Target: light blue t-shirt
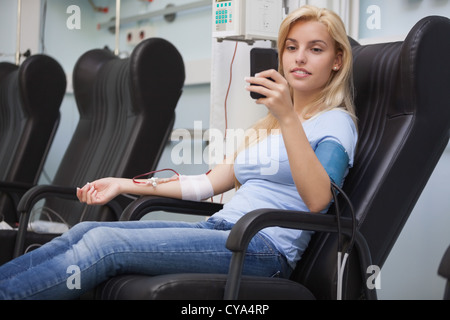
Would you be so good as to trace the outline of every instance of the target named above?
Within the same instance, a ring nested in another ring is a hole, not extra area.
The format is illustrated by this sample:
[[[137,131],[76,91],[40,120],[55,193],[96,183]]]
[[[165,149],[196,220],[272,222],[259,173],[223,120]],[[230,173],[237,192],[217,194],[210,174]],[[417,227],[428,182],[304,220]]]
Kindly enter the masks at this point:
[[[271,135],[257,144],[241,152],[235,159],[234,168],[236,178],[242,185],[229,202],[225,204],[223,209],[213,216],[222,218],[229,222],[234,223],[247,213],[254,210],[264,208],[270,208],[297,211],[309,211],[298,192],[291,173],[287,154],[282,135]],[[335,109],[319,115],[303,123],[303,128],[314,151],[321,142],[331,140],[340,144],[346,151],[349,161],[348,166],[344,175],[348,174],[348,169],[352,167],[358,134],[355,125],[351,117],[342,110]],[[271,227],[260,231],[272,241],[277,248],[286,258],[289,264],[294,268],[308,244],[313,232],[275,227]]]

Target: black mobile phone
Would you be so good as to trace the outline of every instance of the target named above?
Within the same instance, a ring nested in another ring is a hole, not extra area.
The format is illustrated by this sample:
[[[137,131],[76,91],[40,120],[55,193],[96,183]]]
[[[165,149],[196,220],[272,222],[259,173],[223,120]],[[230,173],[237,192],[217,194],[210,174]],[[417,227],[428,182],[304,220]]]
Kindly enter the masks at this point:
[[[270,48],[253,48],[250,52],[250,73],[253,78],[257,73],[267,70],[272,69],[278,70],[278,54],[276,49]],[[251,92],[250,94],[253,99],[258,99],[266,97],[257,93]]]

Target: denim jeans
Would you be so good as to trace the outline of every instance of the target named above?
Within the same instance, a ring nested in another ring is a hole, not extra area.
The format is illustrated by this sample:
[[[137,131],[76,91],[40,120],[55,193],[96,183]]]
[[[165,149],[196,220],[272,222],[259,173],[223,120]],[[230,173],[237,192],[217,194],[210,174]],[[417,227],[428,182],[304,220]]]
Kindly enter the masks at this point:
[[[102,222],[81,222],[61,236],[54,239],[41,247],[15,259],[0,267],[0,299],[73,299],[78,297],[114,275],[132,273],[151,275],[178,273],[227,273],[232,253],[224,247],[232,224],[220,219],[211,218],[207,221],[190,223],[173,221],[169,222],[156,221]],[[258,233],[252,240],[248,248],[244,265],[244,274],[270,277],[277,275],[281,277],[289,277],[291,270],[284,257],[276,250],[274,244]]]

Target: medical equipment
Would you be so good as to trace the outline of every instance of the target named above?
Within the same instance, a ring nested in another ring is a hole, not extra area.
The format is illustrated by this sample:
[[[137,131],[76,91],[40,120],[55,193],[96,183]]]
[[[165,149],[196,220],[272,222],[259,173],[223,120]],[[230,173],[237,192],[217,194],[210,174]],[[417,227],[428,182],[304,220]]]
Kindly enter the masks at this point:
[[[210,169],[206,174],[194,175],[181,175],[173,169],[163,169],[159,170],[141,174],[136,176],[132,179],[135,184],[142,185],[150,185],[156,188],[159,184],[166,183],[172,181],[179,180],[182,194],[182,200],[199,201],[204,200],[210,198],[214,196],[214,191],[212,186],[207,176],[211,171]],[[139,180],[139,179],[162,171],[171,171],[177,175],[173,178],[159,179],[161,178],[152,177],[145,180]]]
[[[210,198],[214,196],[214,191],[211,183],[209,179],[205,173],[200,175],[180,175],[180,179],[179,179],[182,192],[182,199],[192,201],[201,201]]]
[[[283,2],[279,0],[212,0],[212,6],[213,14],[212,18],[213,28],[213,37],[220,41],[226,40],[243,41],[252,43],[256,40],[269,40],[276,41],[278,34],[279,27],[283,18]]]

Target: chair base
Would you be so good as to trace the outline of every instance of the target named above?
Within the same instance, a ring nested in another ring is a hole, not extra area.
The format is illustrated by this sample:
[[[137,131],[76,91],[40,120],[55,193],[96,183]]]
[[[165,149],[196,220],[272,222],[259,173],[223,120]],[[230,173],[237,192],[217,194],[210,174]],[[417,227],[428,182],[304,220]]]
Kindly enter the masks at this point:
[[[227,275],[213,274],[171,274],[151,277],[153,276],[137,275],[124,275],[112,278],[96,288],[92,298],[104,300],[219,300],[223,300]],[[300,284],[286,279],[279,279],[259,277],[243,276],[241,284],[238,299],[241,300],[316,300],[311,292]]]

